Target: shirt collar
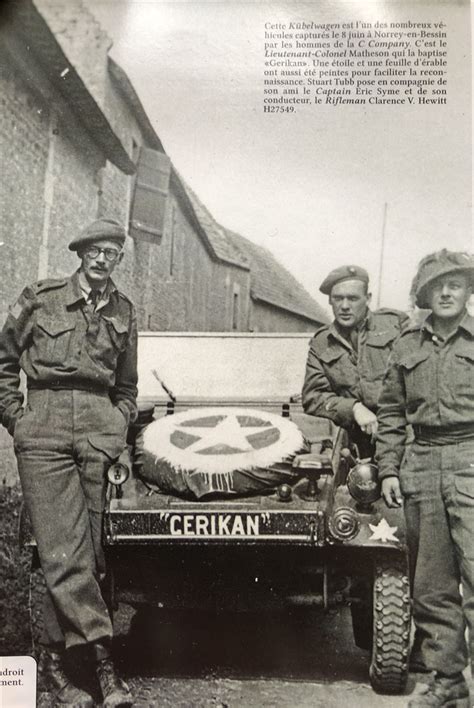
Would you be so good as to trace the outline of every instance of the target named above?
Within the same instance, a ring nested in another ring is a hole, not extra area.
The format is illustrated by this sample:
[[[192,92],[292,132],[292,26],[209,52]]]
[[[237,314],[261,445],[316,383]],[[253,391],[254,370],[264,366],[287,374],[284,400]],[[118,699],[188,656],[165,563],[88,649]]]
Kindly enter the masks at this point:
[[[361,323],[356,330],[358,333],[364,329],[370,330],[374,328],[374,324],[372,312],[369,309],[364,319]],[[329,325],[329,333],[335,337],[339,339],[341,338],[347,341],[338,326],[335,320]]]
[[[83,293],[86,300],[88,299],[92,289],[86,278],[80,269],[78,272],[78,279],[79,285]],[[96,289],[99,295],[98,300],[102,298],[107,287],[108,281],[102,288]]]
[[[373,314],[369,309],[366,316],[366,317],[360,329],[362,329],[364,324],[367,330],[371,330],[375,329],[375,324]]]
[[[459,324],[457,330],[461,329],[468,333],[471,338],[474,338],[474,318],[467,311],[463,318]],[[432,315],[433,314],[429,313],[421,325],[421,331],[429,334],[430,336],[434,334],[432,319]]]
[[[72,305],[81,300],[87,301],[91,288],[79,268],[69,279],[67,286],[67,296],[66,305]],[[101,300],[107,299],[117,289],[113,281],[109,278],[105,286],[99,291]]]

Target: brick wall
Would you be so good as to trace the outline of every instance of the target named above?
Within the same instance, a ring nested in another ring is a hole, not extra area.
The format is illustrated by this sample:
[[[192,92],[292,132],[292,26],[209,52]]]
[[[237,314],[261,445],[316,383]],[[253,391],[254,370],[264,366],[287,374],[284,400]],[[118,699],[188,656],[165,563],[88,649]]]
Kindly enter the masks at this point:
[[[131,297],[137,308],[140,329],[179,331],[215,331],[231,329],[231,294],[234,282],[240,285],[243,300],[248,298],[248,272],[217,262],[212,259],[175,195],[171,194],[168,201],[163,238],[159,244],[153,239],[129,240],[126,256],[115,279]],[[243,305],[239,329],[247,329],[247,305]]]
[[[74,142],[68,137],[66,125],[60,121],[57,128],[58,133],[55,137],[54,158],[52,166],[53,180],[53,195],[48,234],[48,276],[52,277],[70,275],[71,268],[76,268],[78,264],[77,256],[68,251],[67,246],[74,236],[89,222],[97,216],[98,206],[98,175],[103,163],[103,158],[99,151],[95,150],[86,136],[79,129]]]
[[[102,28],[91,12],[86,8],[80,0],[35,0],[35,4],[50,27],[62,49],[81,77],[90,92],[102,108],[106,102],[105,91],[107,68],[107,54],[112,45],[112,40]]]
[[[4,119],[0,123],[0,152],[2,159],[0,243],[1,258],[0,263],[0,316],[3,324],[8,307],[16,298],[26,284],[45,277],[60,277],[70,274],[78,265],[77,257],[67,250],[67,244],[87,222],[96,217],[98,202],[98,175],[105,162],[104,157],[48,82],[44,72],[32,56],[20,45],[2,36],[0,50],[2,69],[0,77],[0,92]]]
[[[0,92],[5,119],[1,124],[2,186],[2,221],[0,228],[1,254],[0,314],[4,320],[7,307],[17,296],[25,284],[39,278],[67,276],[78,266],[78,258],[67,250],[67,243],[96,215],[114,217],[127,226],[133,181],[104,159],[103,154],[77,120],[73,107],[68,107],[49,85],[46,74],[26,49],[1,36],[2,68]],[[140,329],[169,330],[247,330],[252,327],[261,331],[303,331],[315,328],[311,323],[267,306],[254,306],[250,323],[250,271],[218,261],[209,253],[187,208],[171,190],[167,203],[164,233],[161,242],[140,238],[127,240],[125,259],[116,272],[116,282],[136,304]],[[126,150],[133,156],[146,141],[136,117],[116,82],[107,72],[108,37],[81,3],[67,0],[37,0],[37,4],[68,57],[73,61],[87,86],[103,106]]]
[[[0,274],[0,315],[3,323],[8,306],[26,283],[36,278],[43,211],[43,184],[47,164],[49,115],[48,105],[33,95],[24,79],[16,71],[5,51],[0,50],[2,69],[0,76],[0,104],[3,118],[0,122],[0,149],[2,168],[0,195]]]

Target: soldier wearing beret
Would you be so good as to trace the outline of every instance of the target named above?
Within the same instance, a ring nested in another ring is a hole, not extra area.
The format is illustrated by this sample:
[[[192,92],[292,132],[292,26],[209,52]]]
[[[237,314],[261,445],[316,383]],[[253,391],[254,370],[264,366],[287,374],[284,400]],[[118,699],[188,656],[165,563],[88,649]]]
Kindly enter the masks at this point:
[[[367,271],[356,265],[346,265],[331,271],[320,286],[320,291],[328,296],[335,318],[333,323],[318,329],[310,344],[303,390],[303,406],[306,413],[327,418],[349,431],[351,439],[358,447],[360,457],[372,457],[374,450],[372,439],[378,427],[375,412],[388,357],[392,346],[407,318],[405,314],[396,310],[382,309],[371,313],[369,307],[371,296],[368,289],[369,279]]]
[[[466,254],[442,250],[421,260],[412,288],[418,306],[432,311],[424,321],[406,329],[394,347],[380,400],[377,454],[383,495],[389,507],[404,505],[410,551],[416,564],[414,583],[414,617],[422,642],[422,652],[427,667],[436,673],[427,692],[416,697],[408,704],[413,708],[436,706],[470,707],[468,687],[462,674],[469,656],[465,640],[465,627],[469,626],[471,667],[474,647],[474,319],[467,311],[467,304],[474,287],[474,259]],[[413,428],[413,441],[407,442],[407,424]]]
[[[26,287],[9,314],[0,337],[0,420],[13,437],[24,499],[30,517],[47,588],[43,611],[44,623],[42,660],[53,704],[94,705],[91,696],[75,684],[66,671],[71,649],[94,660],[105,707],[132,705],[127,685],[116,675],[111,658],[112,624],[100,585],[105,573],[101,535],[107,469],[124,450],[128,425],[136,416],[137,372],[136,358],[137,340],[136,318],[133,304],[115,286],[110,276],[122,259],[122,249],[126,236],[124,228],[116,221],[101,218],[88,226],[68,247],[80,257],[81,266],[70,278],[45,280]],[[28,394],[26,406],[20,387],[20,368],[26,376]]]

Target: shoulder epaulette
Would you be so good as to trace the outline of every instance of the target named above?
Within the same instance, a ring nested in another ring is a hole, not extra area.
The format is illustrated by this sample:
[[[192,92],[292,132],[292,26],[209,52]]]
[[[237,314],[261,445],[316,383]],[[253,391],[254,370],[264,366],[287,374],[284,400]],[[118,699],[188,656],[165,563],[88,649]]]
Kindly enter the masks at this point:
[[[323,332],[328,330],[330,325],[328,324],[324,324],[326,325],[323,325],[319,328],[316,331],[313,336],[313,339]]]
[[[46,279],[34,283],[31,287],[33,291],[37,294],[50,290],[60,288],[66,285],[68,279]]]
[[[413,322],[409,324],[400,332],[400,337],[404,337],[408,334],[409,334],[420,331],[423,323],[413,323]]]
[[[118,290],[117,291],[118,296],[124,300],[132,307],[134,307],[133,303],[129,298],[129,297],[125,295],[125,294]]]
[[[400,319],[401,318],[407,318],[408,316],[406,312],[397,309],[387,308],[381,308],[374,311],[373,312],[374,315],[390,315],[395,316]]]

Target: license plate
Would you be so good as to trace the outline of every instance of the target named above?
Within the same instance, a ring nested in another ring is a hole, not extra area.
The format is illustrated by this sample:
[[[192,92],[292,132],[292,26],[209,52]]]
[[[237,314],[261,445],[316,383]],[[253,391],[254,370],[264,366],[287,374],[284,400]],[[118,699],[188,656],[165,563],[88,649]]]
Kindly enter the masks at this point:
[[[180,541],[217,540],[251,541],[260,540],[295,540],[317,542],[319,534],[320,515],[303,512],[221,512],[197,511],[127,512],[123,510],[109,513],[109,539],[114,542],[137,541],[148,541],[164,539]]]

